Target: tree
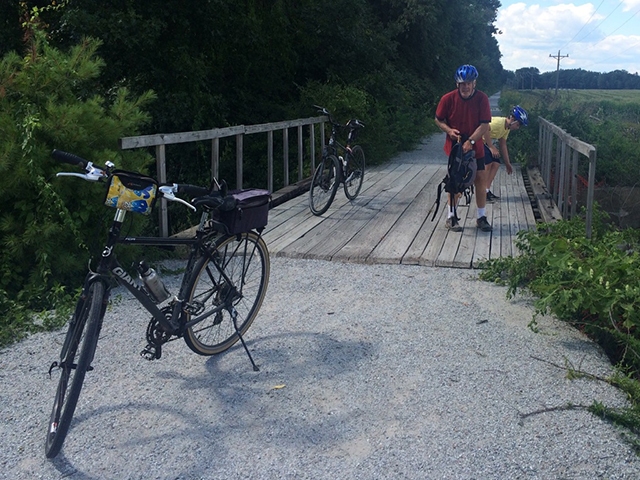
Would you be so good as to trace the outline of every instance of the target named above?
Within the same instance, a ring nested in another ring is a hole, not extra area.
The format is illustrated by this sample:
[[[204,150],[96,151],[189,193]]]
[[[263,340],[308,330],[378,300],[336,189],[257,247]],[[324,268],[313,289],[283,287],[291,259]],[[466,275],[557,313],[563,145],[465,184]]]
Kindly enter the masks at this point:
[[[134,99],[125,88],[115,90],[109,100],[95,94],[95,82],[104,64],[95,54],[100,42],[86,38],[67,52],[50,47],[42,31],[36,28],[31,34],[31,48],[23,58],[15,52],[5,55],[0,62],[0,129],[4,133],[0,139],[0,191],[4,192],[0,212],[0,307],[4,307],[2,299],[18,299],[34,307],[51,307],[51,293],[79,285],[97,228],[102,227],[110,216],[100,204],[105,190],[82,181],[64,182],[55,179],[55,173],[62,168],[51,160],[51,150],[58,147],[97,162],[112,160],[122,168],[140,167],[147,157],[140,153],[123,156],[117,151],[117,138],[134,133],[150,117],[141,109],[154,97],[150,91]]]

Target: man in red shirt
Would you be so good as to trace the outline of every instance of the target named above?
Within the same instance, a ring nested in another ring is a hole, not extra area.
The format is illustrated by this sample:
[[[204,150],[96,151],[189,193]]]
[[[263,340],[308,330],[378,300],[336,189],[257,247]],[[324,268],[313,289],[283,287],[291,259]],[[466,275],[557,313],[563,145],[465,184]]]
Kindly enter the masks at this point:
[[[492,227],[486,219],[486,174],[485,170],[483,137],[490,127],[491,115],[489,100],[486,94],[476,89],[477,70],[471,65],[463,65],[456,70],[455,78],[457,89],[442,96],[437,108],[435,122],[440,129],[447,134],[444,150],[448,157],[454,144],[461,140],[464,154],[474,149],[477,165],[477,175],[474,183],[475,187],[477,210],[477,227],[483,231],[491,231]],[[453,205],[449,205],[446,228],[458,232],[462,230]],[[455,199],[456,206],[460,197],[459,193]]]

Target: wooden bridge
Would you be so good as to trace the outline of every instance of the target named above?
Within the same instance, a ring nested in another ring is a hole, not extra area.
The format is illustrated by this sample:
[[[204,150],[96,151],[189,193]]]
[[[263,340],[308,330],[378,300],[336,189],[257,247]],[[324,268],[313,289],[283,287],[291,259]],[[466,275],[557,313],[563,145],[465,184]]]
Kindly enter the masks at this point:
[[[441,164],[425,157],[424,162],[403,162],[401,157],[384,165],[367,169],[361,193],[354,201],[347,200],[341,188],[329,210],[321,217],[314,216],[309,210],[307,193],[272,208],[265,234],[265,239],[272,255],[293,258],[319,259],[361,263],[386,263],[473,268],[486,259],[517,255],[514,241],[519,230],[535,228],[536,221],[520,167],[516,164],[512,175],[508,175],[502,166],[492,186],[492,191],[501,198],[493,204],[487,204],[487,218],[493,226],[493,232],[483,232],[476,228],[476,212],[475,197],[467,207],[463,199],[458,210],[463,228],[463,232],[451,232],[445,229],[446,209],[446,193],[442,194],[440,207],[435,220],[431,221],[433,212],[429,213],[437,197],[437,185],[444,178],[446,171],[445,159],[440,146]]]

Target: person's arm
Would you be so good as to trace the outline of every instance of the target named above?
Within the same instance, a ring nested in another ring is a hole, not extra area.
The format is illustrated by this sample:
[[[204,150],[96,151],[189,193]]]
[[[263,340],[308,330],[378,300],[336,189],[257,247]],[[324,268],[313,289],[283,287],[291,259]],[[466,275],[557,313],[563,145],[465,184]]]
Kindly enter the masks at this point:
[[[487,123],[481,123],[471,135],[467,141],[463,145],[463,152],[466,153],[471,150],[473,146],[470,142],[470,140],[474,140],[474,142],[481,142],[488,130],[490,135],[490,125]]]
[[[491,153],[493,158],[498,158],[500,154],[498,150],[493,144],[491,136],[491,128],[489,128],[484,134],[484,142],[485,144],[489,149]]]
[[[436,116],[435,121],[436,125],[444,132],[455,142],[459,141],[460,132],[456,129],[452,128],[447,124],[446,120],[439,120]]]
[[[499,141],[500,152],[505,163],[506,170],[509,175],[512,173],[513,169],[510,161],[509,156],[507,145],[507,139],[502,137]]]

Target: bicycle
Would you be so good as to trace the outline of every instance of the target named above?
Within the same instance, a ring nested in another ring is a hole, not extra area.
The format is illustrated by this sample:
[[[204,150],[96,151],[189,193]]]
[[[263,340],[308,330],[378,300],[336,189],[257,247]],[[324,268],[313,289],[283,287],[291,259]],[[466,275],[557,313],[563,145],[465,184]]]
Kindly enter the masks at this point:
[[[324,214],[330,207],[334,199],[340,183],[344,184],[344,191],[347,198],[352,201],[357,197],[361,189],[364,178],[365,162],[365,156],[362,147],[358,145],[351,146],[359,129],[365,126],[359,119],[352,119],[345,125],[337,123],[327,109],[319,106],[315,106],[319,111],[328,116],[331,126],[331,132],[327,146],[323,146],[322,158],[312,177],[309,193],[309,204],[311,212],[317,216]],[[346,145],[341,144],[336,140],[338,128],[345,128],[349,130]]]
[[[52,363],[49,369],[50,378],[55,369],[61,372],[46,435],[45,454],[50,459],[59,453],[68,432],[86,374],[90,372],[112,287],[120,285],[130,292],[152,316],[146,331],[147,345],[140,354],[148,360],[160,359],[164,343],[181,338],[194,353],[208,356],[226,351],[239,340],[248,356],[255,371],[259,370],[250,354],[243,337],[257,315],[267,291],[270,267],[269,253],[261,234],[267,223],[269,192],[265,190],[228,191],[226,183],[213,180],[211,188],[185,184],[158,184],[154,179],[135,173],[117,170],[111,161],[101,167],[70,153],[54,150],[52,156],[58,161],[81,167],[86,173],[59,172],[56,176],[76,176],[88,181],[108,183],[107,205],[117,209],[95,272],[89,269],[63,343],[59,360]],[[200,222],[194,235],[188,238],[144,237],[120,236],[127,211],[149,214],[158,198],[183,204],[195,211],[202,210]],[[141,279],[137,281],[117,262],[115,247],[120,244],[161,247],[189,247],[190,251],[178,295],[171,295],[156,272],[143,260],[136,266]],[[194,197],[190,202],[177,197],[179,193]]]

